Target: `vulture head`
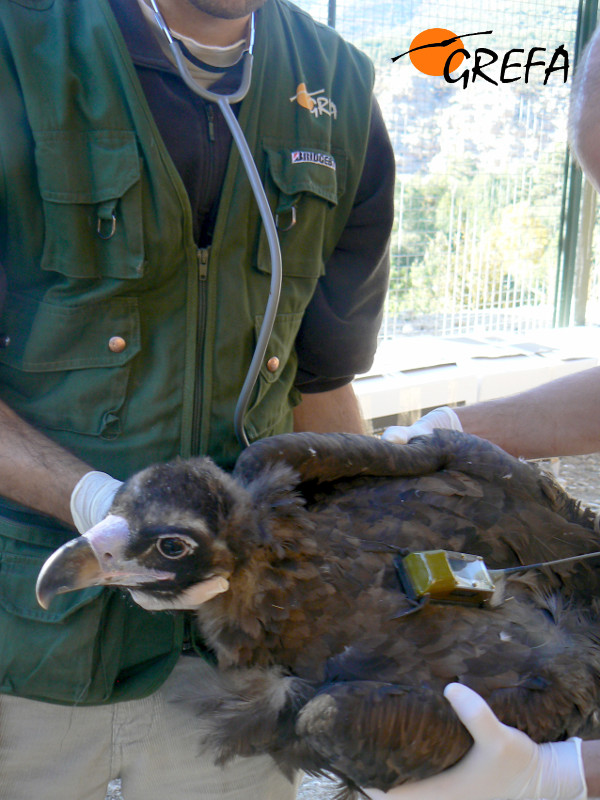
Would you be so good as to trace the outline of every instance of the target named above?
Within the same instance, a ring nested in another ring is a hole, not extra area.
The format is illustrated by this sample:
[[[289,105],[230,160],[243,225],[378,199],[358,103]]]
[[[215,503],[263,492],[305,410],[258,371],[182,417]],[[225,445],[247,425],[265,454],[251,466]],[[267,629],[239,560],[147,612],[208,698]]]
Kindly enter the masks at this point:
[[[187,461],[179,460],[149,467],[135,475],[120,488],[107,517],[84,535],[70,542],[47,561],[38,583],[38,601],[46,609],[54,595],[93,585],[113,585],[128,589],[136,603],[149,610],[192,608],[220,590],[224,590],[234,569],[246,560],[258,543],[257,514],[250,495],[209,459],[198,458]]]
[[[37,589],[40,604],[47,608],[56,594],[102,584],[128,591],[135,602],[151,611],[192,609],[198,630],[219,661],[214,682],[188,701],[198,705],[199,733],[210,742],[218,759],[269,752],[284,769],[337,775],[348,798],[363,785],[382,789],[437,773],[455,763],[470,748],[471,738],[441,695],[447,682],[461,681],[484,695],[502,720],[525,731],[537,741],[600,735],[600,650],[598,646],[596,597],[600,596],[600,572],[595,561],[578,559],[599,549],[594,514],[567,496],[552,479],[481,439],[451,431],[439,431],[401,446],[368,437],[339,434],[288,434],[257,442],[243,452],[231,476],[205,458],[154,465],[132,477],[120,488],[107,519],[54,553],[40,572]],[[416,596],[400,566],[408,553],[441,550],[480,556],[494,576],[495,592],[485,602],[456,597]]]

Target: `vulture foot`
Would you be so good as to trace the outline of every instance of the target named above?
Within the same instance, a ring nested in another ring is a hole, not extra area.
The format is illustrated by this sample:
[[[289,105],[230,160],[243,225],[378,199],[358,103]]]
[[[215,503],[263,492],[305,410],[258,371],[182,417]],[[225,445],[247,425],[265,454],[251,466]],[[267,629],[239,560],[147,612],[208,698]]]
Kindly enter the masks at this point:
[[[314,694],[315,688],[306,681],[287,675],[279,668],[264,669],[258,668],[243,670],[202,670],[202,682],[190,687],[190,691],[177,702],[194,703],[198,716],[198,731],[201,741],[210,747],[216,756],[216,763],[223,764],[235,757],[271,753],[282,749],[293,736],[294,721],[299,710]],[[283,770],[289,777],[293,770],[289,766]]]

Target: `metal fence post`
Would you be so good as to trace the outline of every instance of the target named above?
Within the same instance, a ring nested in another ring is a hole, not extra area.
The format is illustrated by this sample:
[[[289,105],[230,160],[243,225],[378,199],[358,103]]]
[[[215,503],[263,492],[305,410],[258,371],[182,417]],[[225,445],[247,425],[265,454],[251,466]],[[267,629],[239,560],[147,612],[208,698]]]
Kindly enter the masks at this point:
[[[336,22],[336,0],[328,0],[328,26],[335,28]]]

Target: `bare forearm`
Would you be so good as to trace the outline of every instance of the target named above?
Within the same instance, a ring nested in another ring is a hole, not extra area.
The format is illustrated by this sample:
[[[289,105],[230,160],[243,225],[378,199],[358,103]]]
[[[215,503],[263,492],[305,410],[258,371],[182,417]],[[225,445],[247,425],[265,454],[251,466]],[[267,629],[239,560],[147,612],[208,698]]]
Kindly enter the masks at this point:
[[[583,742],[581,749],[585,775],[589,798],[600,797],[600,740],[592,740],[594,741]]]
[[[600,451],[600,366],[555,380],[519,394],[455,409],[465,431],[491,440],[510,453],[528,458],[581,454]]]
[[[600,29],[597,28],[580,60],[576,73],[571,95],[570,118],[570,140],[573,151],[587,177],[597,190],[600,190],[600,148],[597,147],[600,133]]]
[[[15,414],[10,408],[0,401],[0,478],[1,494],[10,499],[54,517],[68,524],[73,524],[69,506],[71,493],[78,480],[91,468],[42,434]]]
[[[363,434],[367,432],[367,426],[362,416],[353,386],[349,384],[340,388],[327,392],[303,395],[302,403],[294,410],[294,431],[299,432],[305,431],[320,432],[343,432]]]

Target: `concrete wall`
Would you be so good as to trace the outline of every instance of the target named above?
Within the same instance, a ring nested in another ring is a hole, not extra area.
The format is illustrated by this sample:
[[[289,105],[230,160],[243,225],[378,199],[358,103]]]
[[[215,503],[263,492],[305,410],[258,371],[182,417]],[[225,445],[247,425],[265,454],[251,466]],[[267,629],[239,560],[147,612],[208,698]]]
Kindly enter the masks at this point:
[[[372,420],[375,431],[391,424],[408,424],[428,410],[441,405],[462,405],[518,392],[570,373],[600,364],[600,327],[589,326],[535,331],[501,338],[495,335],[440,338],[429,336],[402,336],[380,344],[371,372],[356,378],[354,387],[366,419]]]

